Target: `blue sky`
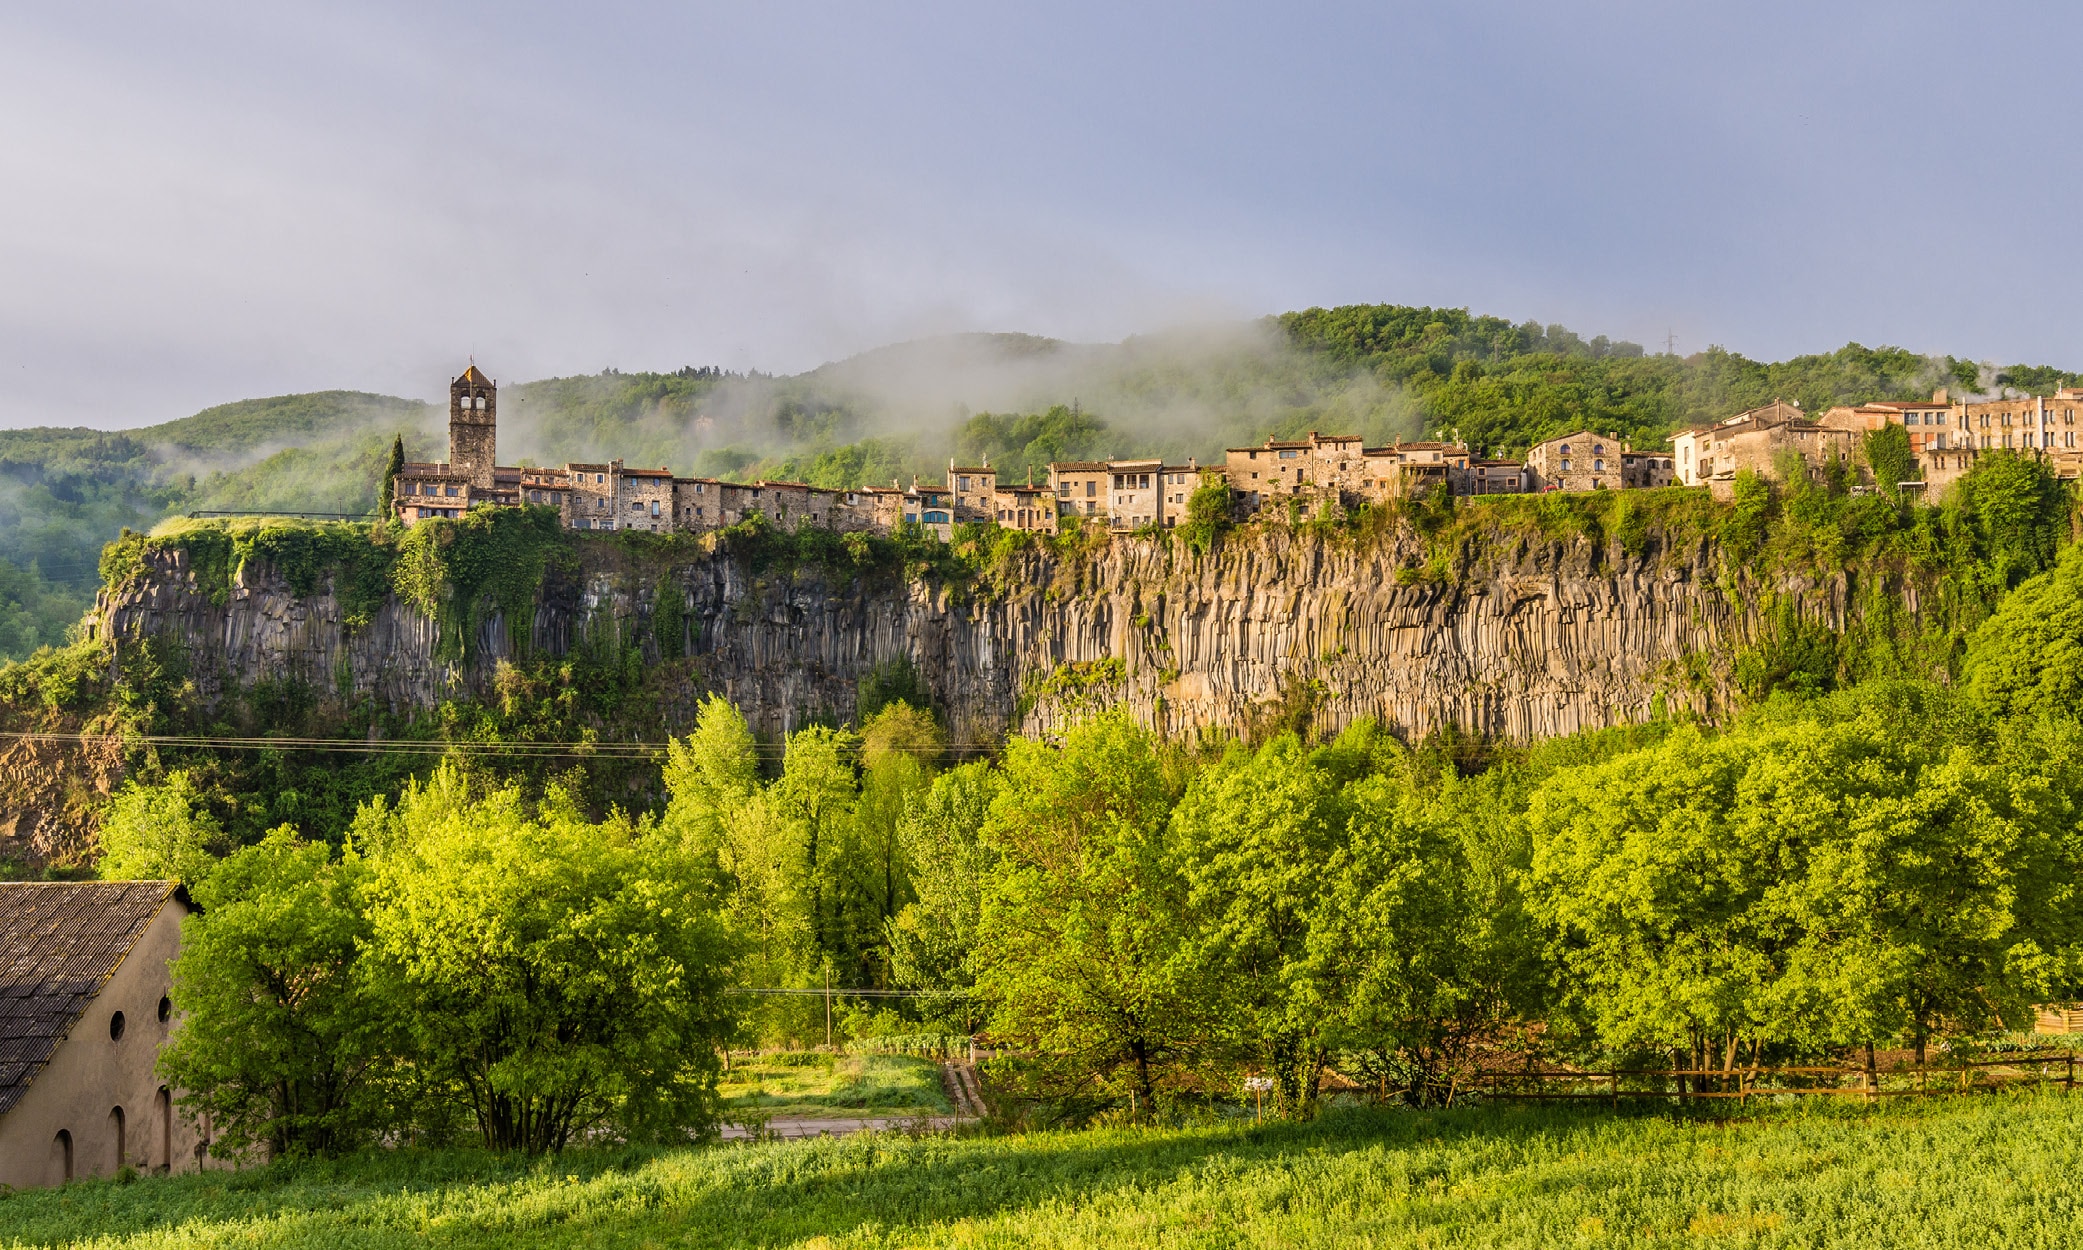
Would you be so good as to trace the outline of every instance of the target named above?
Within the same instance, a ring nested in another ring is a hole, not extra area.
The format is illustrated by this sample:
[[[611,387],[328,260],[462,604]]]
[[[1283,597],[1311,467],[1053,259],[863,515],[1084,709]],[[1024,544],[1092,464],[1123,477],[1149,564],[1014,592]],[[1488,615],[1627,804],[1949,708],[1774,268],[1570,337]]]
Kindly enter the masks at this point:
[[[2066,63],[2083,35],[2083,8],[2046,4],[1219,4],[302,5],[258,4],[8,6],[0,24],[0,424],[139,425],[235,398],[336,386],[433,396],[467,353],[505,378],[703,363],[789,372],[894,340],[979,328],[1104,341],[1174,325],[1361,300],[1452,305],[1692,351],[1714,342],[1766,359],[1858,342],[2083,367],[2068,279],[2077,271],[2083,84]]]

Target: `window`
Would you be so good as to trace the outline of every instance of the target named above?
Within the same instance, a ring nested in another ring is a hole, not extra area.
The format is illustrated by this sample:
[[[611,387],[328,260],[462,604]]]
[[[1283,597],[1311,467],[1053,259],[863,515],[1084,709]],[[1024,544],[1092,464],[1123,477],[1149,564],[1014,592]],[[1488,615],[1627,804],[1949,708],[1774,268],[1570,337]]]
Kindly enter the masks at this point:
[[[604,473],[595,473],[594,478],[595,484],[603,484],[605,479]]]
[[[1088,499],[1095,497],[1096,493],[1096,479],[1092,480],[1088,480],[1085,484],[1086,488],[1085,493]]]
[[[1561,461],[1561,471],[1566,472],[1570,471],[1571,467],[1571,463],[1569,459],[1566,458]]]
[[[1594,470],[1602,472],[1604,469],[1604,464],[1603,459],[1598,459],[1594,461]]]
[[[458,492],[456,486],[451,485],[443,487],[443,495],[451,497],[456,496]]]
[[[1290,450],[1279,451],[1279,458],[1284,459],[1292,459],[1297,457],[1298,452]]]
[[[118,1041],[123,1037],[126,1025],[124,1013],[120,1010],[113,1013],[109,1022],[109,1036],[112,1041]]]

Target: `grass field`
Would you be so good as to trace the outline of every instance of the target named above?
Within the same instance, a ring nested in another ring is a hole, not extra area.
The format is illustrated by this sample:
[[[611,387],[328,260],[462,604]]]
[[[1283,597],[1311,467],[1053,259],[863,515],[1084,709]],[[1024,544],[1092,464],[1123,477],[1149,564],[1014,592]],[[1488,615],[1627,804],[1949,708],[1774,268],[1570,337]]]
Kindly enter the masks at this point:
[[[237,1175],[88,1183],[0,1199],[0,1245],[292,1247],[443,1245],[612,1246],[1566,1246],[2069,1247],[2083,1227],[2083,1098],[2019,1093],[1891,1105],[1778,1109],[1722,1122],[1571,1108],[1475,1108],[1442,1113],[1348,1112],[1305,1125],[1100,1130],[1001,1137],[896,1137],[888,1135],[656,1152],[578,1153],[535,1162],[461,1152],[378,1156]]]
[[[751,1112],[768,1117],[945,1115],[952,1112],[940,1082],[938,1065],[929,1060],[903,1055],[836,1055],[813,1052],[785,1052],[735,1059],[719,1090],[728,1102],[727,1116]]]

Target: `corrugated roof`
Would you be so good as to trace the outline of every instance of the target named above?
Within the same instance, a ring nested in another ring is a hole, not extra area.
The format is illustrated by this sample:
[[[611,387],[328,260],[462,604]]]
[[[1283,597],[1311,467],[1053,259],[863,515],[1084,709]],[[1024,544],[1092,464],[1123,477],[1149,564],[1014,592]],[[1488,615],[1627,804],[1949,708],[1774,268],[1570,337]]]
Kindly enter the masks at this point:
[[[178,887],[175,882],[0,883],[0,1115],[10,1110]]]

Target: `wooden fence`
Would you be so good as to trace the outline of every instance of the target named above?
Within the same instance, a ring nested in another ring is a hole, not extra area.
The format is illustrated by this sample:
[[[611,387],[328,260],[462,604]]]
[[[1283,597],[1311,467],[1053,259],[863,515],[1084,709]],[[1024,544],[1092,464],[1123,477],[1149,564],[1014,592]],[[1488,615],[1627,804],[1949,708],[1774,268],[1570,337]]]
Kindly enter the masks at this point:
[[[1967,1092],[2024,1086],[2055,1087],[2072,1092],[2077,1080],[2077,1054],[2071,1051],[2020,1054],[1913,1067],[1900,1065],[1872,1070],[1857,1066],[1749,1067],[1726,1069],[1621,1069],[1602,1071],[1532,1068],[1479,1072],[1463,1087],[1467,1092],[1494,1099],[1605,1101],[1616,1105],[1627,1099],[1657,1099],[1674,1102],[1767,1099],[1785,1096],[1835,1096],[1867,1099]]]

